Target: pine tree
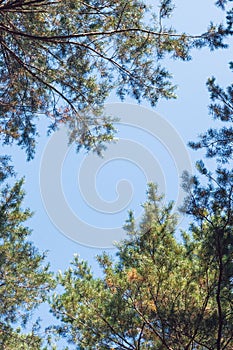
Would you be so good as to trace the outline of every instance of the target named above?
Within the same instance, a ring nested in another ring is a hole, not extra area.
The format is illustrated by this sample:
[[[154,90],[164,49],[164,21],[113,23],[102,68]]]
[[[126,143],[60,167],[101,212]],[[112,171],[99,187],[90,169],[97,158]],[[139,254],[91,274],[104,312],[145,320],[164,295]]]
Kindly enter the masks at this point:
[[[189,236],[184,234],[185,244],[178,243],[174,236],[176,227],[176,216],[171,213],[172,203],[166,206],[162,205],[162,197],[158,195],[155,185],[150,185],[148,193],[148,200],[144,206],[144,216],[139,229],[135,229],[133,216],[131,212],[125,228],[128,233],[128,238],[119,244],[117,257],[115,261],[106,254],[97,257],[103,269],[103,278],[95,278],[87,264],[76,257],[71,268],[57,278],[65,291],[59,295],[55,295],[52,306],[53,313],[60,321],[60,326],[55,327],[56,332],[75,344],[77,349],[178,349],[210,349],[207,342],[212,335],[208,323],[210,319],[208,308],[212,306],[209,294],[209,279],[215,279],[210,269],[207,274],[199,257],[200,245],[196,244],[191,245]]]
[[[0,235],[1,235],[0,256],[0,347],[5,350],[18,349],[26,350],[31,349],[41,349],[41,340],[32,329],[30,334],[23,334],[20,328],[26,325],[33,310],[37,306],[44,301],[53,284],[51,273],[49,271],[49,267],[45,262],[45,254],[41,255],[29,240],[31,232],[24,222],[30,218],[32,214],[29,209],[22,209],[22,202],[24,197],[24,193],[22,189],[23,179],[18,181],[12,186],[5,184],[10,175],[13,175],[13,170],[7,157],[1,157],[0,160]]]
[[[233,298],[233,236],[232,232],[233,228],[233,171],[229,166],[225,167],[219,163],[220,160],[219,155],[223,155],[223,164],[226,159],[224,153],[224,143],[217,144],[215,134],[211,135],[210,130],[206,134],[209,140],[209,146],[207,146],[207,154],[212,157],[216,155],[217,161],[217,166],[215,172],[208,170],[203,161],[196,162],[199,173],[206,179],[201,181],[197,176],[191,177],[184,175],[184,186],[189,194],[184,205],[184,211],[193,217],[192,231],[195,242],[199,245],[199,256],[200,264],[206,269],[207,277],[211,273],[212,277],[208,278],[210,307],[209,311],[209,319],[202,331],[207,334],[211,327],[211,336],[206,338],[206,347],[210,349],[231,349],[233,345],[233,306],[232,302]],[[216,152],[213,153],[212,144],[217,145]],[[227,144],[231,144],[230,139]]]

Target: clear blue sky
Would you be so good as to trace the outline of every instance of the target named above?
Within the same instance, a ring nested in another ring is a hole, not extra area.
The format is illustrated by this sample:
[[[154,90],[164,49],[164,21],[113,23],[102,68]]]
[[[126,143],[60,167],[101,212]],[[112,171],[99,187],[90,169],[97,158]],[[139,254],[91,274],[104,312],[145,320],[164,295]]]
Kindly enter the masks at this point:
[[[178,87],[177,91],[178,99],[171,101],[160,101],[155,110],[175,128],[186,145],[189,140],[195,140],[198,134],[205,130],[213,123],[208,115],[208,109],[209,97],[205,84],[208,77],[215,75],[219,83],[226,85],[231,82],[232,77],[227,65],[231,58],[231,50],[221,50],[211,53],[207,48],[200,51],[193,51],[193,60],[186,63],[179,61],[167,61],[167,66],[174,75],[174,80]],[[26,162],[24,152],[15,147],[10,148],[4,147],[1,152],[11,154],[19,177],[25,175],[26,179],[25,188],[26,192],[25,205],[31,208],[36,213],[29,223],[33,230],[32,239],[37,247],[41,250],[48,250],[48,257],[53,271],[64,270],[72,259],[73,253],[78,253],[83,259],[88,260],[93,267],[94,271],[98,271],[94,258],[101,250],[83,246],[69,239],[57,230],[50,220],[46,212],[41,199],[39,180],[40,164],[43,152],[48,141],[45,130],[46,122],[42,119],[39,124],[41,136],[38,141],[35,159],[30,162]],[[91,209],[80,196],[77,177],[81,162],[88,156],[84,154],[77,155],[72,148],[64,161],[62,172],[62,186],[68,202],[75,214],[79,216],[93,226],[108,227],[121,226],[127,217],[127,209],[133,209],[136,213],[140,213],[140,204],[145,200],[146,184],[146,179],[141,170],[132,163],[121,160],[116,160],[108,163],[99,173],[96,179],[96,190],[105,201],[112,201],[116,199],[115,189],[117,181],[125,177],[134,186],[132,199],[125,208],[117,214],[103,214]],[[219,21],[224,18],[222,12],[214,6],[214,1],[207,0],[199,1],[178,0],[172,21],[176,29],[194,34],[202,33],[206,28],[210,20]],[[132,130],[128,127],[123,127],[118,137],[128,138],[136,142],[145,142],[157,159],[166,179],[166,199],[171,200],[177,195],[178,187],[177,173],[169,155],[164,149],[164,145],[157,141],[142,135],[140,130]],[[193,164],[202,154],[188,150]],[[119,102],[113,94],[108,102]],[[146,103],[142,105],[150,108]],[[135,103],[133,101],[127,100],[127,102]],[[85,191],[85,181],[83,185]]]

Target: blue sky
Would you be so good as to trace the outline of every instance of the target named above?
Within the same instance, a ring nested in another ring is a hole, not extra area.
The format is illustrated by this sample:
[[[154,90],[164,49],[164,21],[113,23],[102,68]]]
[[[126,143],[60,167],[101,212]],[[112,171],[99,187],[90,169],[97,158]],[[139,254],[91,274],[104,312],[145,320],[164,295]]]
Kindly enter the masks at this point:
[[[232,78],[228,65],[231,58],[231,50],[222,50],[211,52],[207,48],[200,51],[193,51],[193,61],[185,62],[166,60],[167,66],[173,74],[175,82],[178,86],[177,92],[178,96],[177,100],[165,101],[160,101],[155,111],[171,124],[186,144],[190,140],[195,140],[198,134],[204,131],[213,123],[208,115],[209,96],[205,84],[208,78],[215,75],[219,83],[225,86],[231,82]],[[3,147],[2,153],[11,153],[18,176],[25,176],[25,184],[26,196],[24,204],[32,209],[36,213],[29,223],[33,231],[32,240],[41,251],[48,250],[48,260],[50,261],[52,270],[64,270],[72,259],[73,253],[78,253],[83,259],[88,260],[95,272],[99,271],[94,258],[101,250],[81,245],[69,239],[56,228],[47,214],[41,198],[39,179],[42,156],[48,141],[45,130],[46,121],[40,120],[39,127],[41,136],[38,141],[35,159],[30,162],[26,162],[24,152],[15,147]],[[116,183],[122,179],[127,179],[133,188],[133,196],[124,210],[119,211],[117,215],[109,213],[105,215],[90,208],[81,197],[78,182],[78,172],[82,163],[88,156],[83,153],[77,155],[72,147],[64,160],[62,171],[62,187],[68,202],[74,213],[93,226],[108,227],[121,226],[127,217],[127,210],[131,209],[140,214],[140,205],[146,198],[146,179],[142,170],[136,165],[123,159],[115,159],[106,164],[97,175],[96,179],[96,191],[106,201],[116,201]],[[210,20],[217,21],[224,19],[222,12],[213,5],[214,1],[199,1],[178,0],[172,21],[177,31],[184,31],[194,34],[202,33],[206,28]],[[129,138],[132,142],[144,143],[157,160],[166,180],[166,199],[173,200],[179,190],[179,181],[175,167],[170,155],[162,143],[147,134],[143,135],[142,130],[136,130],[126,126],[119,126],[120,132],[118,138]],[[188,150],[190,156],[193,163],[201,157],[201,153]],[[115,96],[111,95],[109,102],[119,102]],[[84,180],[82,184],[84,193],[87,189]],[[136,103],[128,98],[127,103]],[[142,105],[151,109],[147,104],[143,103]],[[56,199],[53,205],[56,206]],[[184,225],[188,224],[184,220]]]

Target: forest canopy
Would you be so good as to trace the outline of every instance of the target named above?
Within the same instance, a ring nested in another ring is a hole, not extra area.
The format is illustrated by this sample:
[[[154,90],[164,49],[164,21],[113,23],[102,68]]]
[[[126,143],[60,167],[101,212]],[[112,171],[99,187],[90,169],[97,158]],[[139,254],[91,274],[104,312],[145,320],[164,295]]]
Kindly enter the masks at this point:
[[[173,213],[173,203],[164,203],[156,184],[149,183],[141,221],[138,226],[131,211],[124,227],[127,237],[116,245],[116,254],[103,253],[96,257],[102,272],[100,276],[95,275],[88,263],[76,254],[66,271],[52,272],[45,253],[40,253],[32,241],[28,221],[32,215],[31,209],[24,207],[23,179],[17,179],[9,155],[0,155],[0,348],[6,350],[104,349],[109,350],[233,350],[233,172],[232,167],[233,145],[233,85],[221,87],[213,74],[206,83],[210,98],[209,113],[218,122],[216,128],[204,129],[198,140],[190,140],[190,146],[195,150],[204,150],[206,159],[196,162],[196,175],[183,173],[183,187],[187,194],[181,210],[190,220],[189,228],[182,231],[182,240],[176,237],[178,213]],[[159,0],[154,7],[146,1],[130,1],[92,0],[88,1],[2,0],[0,6],[0,124],[1,145],[15,143],[25,149],[27,160],[33,160],[38,132],[38,121],[45,117],[49,122],[48,133],[52,132],[64,124],[68,127],[71,143],[75,141],[77,150],[83,147],[100,153],[113,138],[115,133],[114,120],[104,113],[104,104],[112,93],[122,99],[131,96],[138,102],[148,101],[154,109],[159,100],[176,98],[172,73],[166,67],[166,59],[190,61],[193,50],[207,48],[214,54],[215,49],[227,49],[233,32],[233,9],[229,0],[213,1],[225,17],[222,23],[207,23],[204,33],[179,33],[170,23],[176,2],[169,0]],[[55,319],[42,330],[39,320],[31,323],[33,312],[45,302]],[[212,158],[211,170],[207,158]]]

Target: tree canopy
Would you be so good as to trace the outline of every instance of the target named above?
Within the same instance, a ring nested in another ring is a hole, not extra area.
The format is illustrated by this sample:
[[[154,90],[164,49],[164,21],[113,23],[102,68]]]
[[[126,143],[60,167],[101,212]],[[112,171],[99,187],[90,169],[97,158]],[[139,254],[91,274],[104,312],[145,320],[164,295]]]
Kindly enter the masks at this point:
[[[172,0],[161,0],[153,8],[145,1],[101,1],[76,1],[18,0],[14,1],[2,0],[0,6],[0,28],[1,32],[0,51],[0,110],[1,114],[0,131],[2,142],[7,143],[15,142],[26,150],[28,159],[33,157],[37,132],[37,120],[42,114],[48,117],[50,132],[64,122],[69,128],[71,142],[76,142],[77,148],[84,147],[88,150],[92,149],[100,153],[105,144],[113,138],[114,127],[110,116],[104,115],[103,106],[108,96],[113,90],[122,100],[127,94],[139,101],[148,100],[153,107],[160,98],[175,98],[174,87],[170,74],[162,62],[164,55],[169,54],[174,58],[185,60],[190,59],[190,50],[194,47],[208,46],[212,49],[225,47],[224,38],[232,34],[232,11],[227,11],[227,22],[225,26],[211,23],[206,32],[199,35],[190,35],[186,33],[178,33],[168,22],[174,7]],[[218,1],[217,5],[223,8],[228,1]]]
[[[207,83],[211,101],[209,109],[212,116],[223,123],[223,127],[209,129],[201,135],[198,141],[190,142],[192,149],[205,149],[206,155],[216,161],[214,170],[201,160],[196,164],[198,175],[183,174],[183,184],[187,197],[181,210],[191,219],[190,229],[182,232],[182,240],[176,239],[177,215],[172,213],[173,203],[165,204],[155,184],[149,184],[148,199],[144,206],[144,215],[138,228],[135,223],[134,216],[131,211],[124,227],[128,237],[118,244],[116,257],[104,253],[97,258],[102,270],[102,275],[98,277],[91,271],[91,267],[77,255],[72,264],[65,272],[60,272],[55,279],[45,261],[46,255],[40,253],[29,239],[31,232],[26,223],[32,214],[31,210],[23,208],[23,179],[13,182],[14,171],[7,156],[0,156],[0,347],[5,350],[45,350],[44,337],[37,334],[37,323],[29,330],[23,329],[36,307],[49,298],[49,294],[57,283],[59,288],[50,300],[51,311],[57,320],[56,326],[50,325],[51,336],[64,337],[75,349],[142,350],[146,349],[161,350],[231,350],[233,346],[233,209],[232,205],[233,173],[230,164],[233,154],[232,137],[233,85],[225,88],[218,85],[216,77],[211,77]],[[205,32],[199,34],[179,33],[169,23],[175,4],[170,0],[158,1],[157,7],[150,7],[146,1],[132,1],[92,0],[88,1],[4,0],[0,3],[0,134],[3,145],[14,142],[26,149],[28,160],[34,156],[38,119],[43,115],[50,121],[49,131],[53,131],[62,123],[68,126],[71,142],[75,141],[78,150],[82,147],[99,153],[114,136],[113,120],[104,114],[103,105],[113,91],[123,100],[128,94],[138,101],[147,100],[154,106],[160,98],[175,98],[175,87],[162,59],[170,55],[172,59],[190,60],[192,49],[200,49],[206,46],[212,50],[227,47],[227,38],[233,35],[233,11],[228,0],[219,0],[214,3],[224,11],[226,21],[220,24],[210,23]],[[52,347],[49,342],[46,349]]]
[[[233,266],[232,261],[233,253],[231,209],[223,204],[225,200],[229,203],[223,194],[219,194],[212,213],[211,198],[215,197],[220,188],[216,187],[215,193],[206,200],[207,190],[204,196],[205,206],[202,205],[199,195],[203,198],[203,190],[196,181],[193,186],[194,195],[187,198],[186,211],[194,216],[194,222],[190,228],[190,233],[183,232],[183,242],[178,243],[174,236],[176,225],[176,216],[171,214],[172,204],[164,207],[154,185],[149,185],[148,200],[144,206],[144,215],[139,230],[135,226],[132,212],[125,226],[129,237],[118,245],[117,260],[104,253],[98,260],[103,269],[103,278],[95,278],[87,264],[76,256],[72,265],[64,274],[58,275],[58,281],[64,289],[63,293],[54,295],[52,306],[53,313],[60,321],[60,325],[55,328],[56,332],[75,345],[77,349],[168,349],[172,350],[185,349],[189,350],[194,349],[232,349],[233,339],[233,327],[232,290]]]

